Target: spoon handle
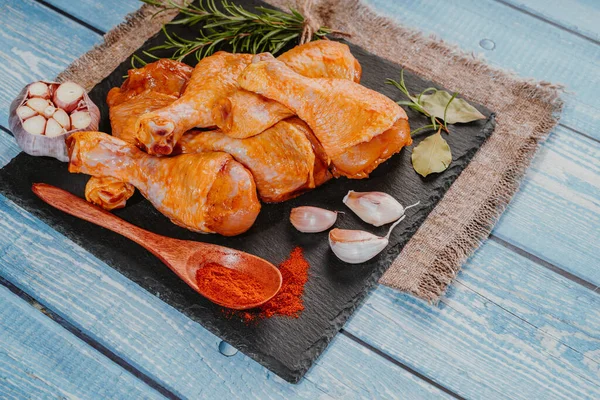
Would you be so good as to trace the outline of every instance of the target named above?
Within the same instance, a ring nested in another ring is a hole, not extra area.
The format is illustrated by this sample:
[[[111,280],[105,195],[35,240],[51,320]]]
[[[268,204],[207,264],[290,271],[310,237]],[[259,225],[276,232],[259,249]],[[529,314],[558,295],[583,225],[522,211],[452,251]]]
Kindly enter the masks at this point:
[[[66,213],[108,229],[132,240],[145,248],[166,262],[163,256],[155,250],[160,244],[173,239],[164,237],[145,230],[129,223],[107,211],[88,202],[64,190],[54,186],[42,183],[36,183],[32,185],[32,191],[41,199],[48,204]]]

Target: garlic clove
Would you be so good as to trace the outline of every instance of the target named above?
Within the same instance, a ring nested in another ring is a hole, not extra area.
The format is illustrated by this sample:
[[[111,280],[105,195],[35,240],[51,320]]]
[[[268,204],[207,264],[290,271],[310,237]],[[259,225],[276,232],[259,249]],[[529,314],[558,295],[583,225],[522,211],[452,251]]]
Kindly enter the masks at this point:
[[[359,192],[349,191],[347,195],[344,197],[343,202],[358,216],[364,221],[378,227],[392,222],[396,221],[403,216],[406,210],[419,204],[419,202],[405,208],[392,196],[383,192]]]
[[[50,91],[48,86],[46,83],[39,81],[40,82],[35,82],[29,85],[28,88],[28,93],[29,97],[36,98],[49,99],[50,97]]]
[[[23,122],[23,129],[27,132],[34,135],[43,135],[45,131],[46,125],[46,120],[42,115],[38,115],[28,119]]]
[[[85,90],[79,85],[73,82],[66,82],[61,84],[60,84],[54,92],[53,97],[53,101],[56,107],[63,109],[68,113],[74,111],[78,106],[81,100],[84,96]]]
[[[36,111],[25,105],[17,108],[16,113],[19,118],[24,121],[25,120],[39,114]]]
[[[62,109],[57,109],[53,115],[53,118],[64,128],[68,131],[69,130],[71,125],[69,115]]]
[[[357,230],[352,230],[334,229],[329,232],[329,243],[330,247],[336,256],[343,261],[352,264],[357,264],[365,262],[373,258],[386,248],[389,243],[389,238],[393,229],[406,217],[402,215],[390,228],[386,236],[380,237],[365,231]]]
[[[53,118],[51,118],[47,120],[45,130],[45,135],[49,137],[53,137],[58,136],[64,133],[66,133],[66,130]]]
[[[44,99],[40,98],[32,98],[26,101],[25,105],[32,109],[39,114],[43,115],[46,108],[51,105],[49,101],[49,100]]]
[[[90,113],[86,111],[74,111],[70,116],[71,125],[73,129],[84,129],[89,126],[92,121]]]
[[[322,232],[334,225],[337,219],[337,212],[310,206],[303,206],[292,209],[290,216],[290,221],[292,224],[298,231],[306,233],[313,233]]]
[[[339,259],[350,264],[357,264],[365,262],[373,258],[383,250],[388,245],[389,241],[386,237],[380,237],[364,231],[354,230],[345,230],[336,228],[329,232],[329,243],[332,250]]]
[[[52,105],[48,105],[44,110],[43,114],[47,119],[52,117],[54,113],[55,113],[57,109]]]

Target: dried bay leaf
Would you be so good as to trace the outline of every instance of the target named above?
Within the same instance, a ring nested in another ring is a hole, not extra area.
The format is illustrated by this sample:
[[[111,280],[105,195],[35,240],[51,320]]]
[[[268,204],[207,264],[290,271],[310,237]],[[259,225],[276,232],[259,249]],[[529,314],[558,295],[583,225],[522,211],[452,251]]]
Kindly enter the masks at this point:
[[[414,148],[411,156],[413,167],[417,173],[424,177],[428,176],[429,174],[442,172],[447,169],[452,161],[452,156],[450,148],[447,142],[442,136],[439,130],[437,133],[428,137],[423,140]]]
[[[438,90],[431,94],[424,94],[420,96],[419,103],[428,113],[440,119],[444,119],[444,113],[446,109],[446,118],[445,121],[448,124],[473,122],[473,121],[487,118],[462,98],[454,98],[449,105],[448,102],[452,99],[452,95],[445,91],[441,90]]]

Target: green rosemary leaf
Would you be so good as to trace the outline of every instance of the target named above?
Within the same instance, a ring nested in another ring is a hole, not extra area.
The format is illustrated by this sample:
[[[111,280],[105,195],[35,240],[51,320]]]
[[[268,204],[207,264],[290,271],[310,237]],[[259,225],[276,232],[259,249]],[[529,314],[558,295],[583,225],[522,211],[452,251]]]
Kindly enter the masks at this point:
[[[139,0],[159,8],[158,13],[170,10],[176,10],[183,16],[162,27],[166,42],[149,50],[151,52],[158,51],[170,53],[166,57],[181,61],[192,55],[198,60],[215,52],[225,47],[229,47],[234,51],[258,53],[265,51],[276,53],[299,38],[304,28],[304,16],[295,9],[285,12],[264,7],[256,7],[254,12],[247,10],[243,7],[228,0],[220,0],[219,5],[213,0],[201,0],[196,4],[178,4],[171,0]],[[191,27],[198,27],[198,36],[194,39],[185,39],[167,31],[167,25],[183,25]],[[323,27],[313,34],[313,39],[322,38],[333,32],[330,28]],[[139,63],[144,60],[138,56],[134,62]]]

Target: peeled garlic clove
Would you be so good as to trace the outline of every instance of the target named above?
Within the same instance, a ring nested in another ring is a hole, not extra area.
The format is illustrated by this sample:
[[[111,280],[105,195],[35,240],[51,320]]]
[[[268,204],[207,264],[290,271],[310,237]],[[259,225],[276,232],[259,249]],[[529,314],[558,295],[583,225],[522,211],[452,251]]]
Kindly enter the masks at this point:
[[[70,128],[70,118],[68,114],[63,110],[61,109],[57,109],[55,113],[53,114],[53,118],[64,128],[68,131]]]
[[[25,105],[26,106],[21,106],[17,108],[16,112],[17,116],[23,120],[23,121],[34,116],[38,115],[36,111]]]
[[[295,228],[301,232],[308,233],[315,233],[325,231],[335,224],[337,217],[337,212],[316,207],[306,206],[293,208],[290,215],[290,221]]]
[[[31,98],[24,104],[27,106],[32,109],[39,114],[43,115],[46,108],[51,105],[49,101],[45,99],[39,98]]]
[[[66,130],[53,118],[51,118],[47,120],[45,130],[45,136],[49,137],[53,137],[58,136],[66,132]]]
[[[71,113],[77,108],[80,101],[83,97],[85,93],[84,89],[79,85],[73,82],[64,82],[58,86],[58,88],[54,91],[53,98],[52,98],[55,105],[59,108],[64,109],[67,113]]]
[[[45,99],[49,99],[50,95],[49,87],[46,83],[39,81],[40,82],[35,82],[29,85],[28,88],[28,93],[29,97],[41,98]]]
[[[47,119],[51,118],[56,111],[57,109],[52,105],[48,105],[44,110],[43,114]]]
[[[85,111],[76,111],[72,113],[70,117],[71,125],[74,129],[82,129],[88,126],[91,122],[91,117],[89,112]]]
[[[329,232],[329,241],[330,247],[336,256],[343,261],[352,264],[357,264],[365,262],[373,258],[386,248],[389,243],[389,238],[393,229],[405,218],[402,215],[390,228],[386,236],[380,237],[365,231],[353,230],[334,229]]]
[[[40,115],[32,117],[23,122],[23,129],[30,134],[35,135],[43,135],[45,131],[46,127],[46,119]]]
[[[396,221],[403,216],[406,210],[419,204],[418,202],[405,208],[394,198],[388,194],[383,192],[359,192],[349,191],[347,195],[344,197],[343,202],[358,216],[364,221],[378,227],[392,222]]]

